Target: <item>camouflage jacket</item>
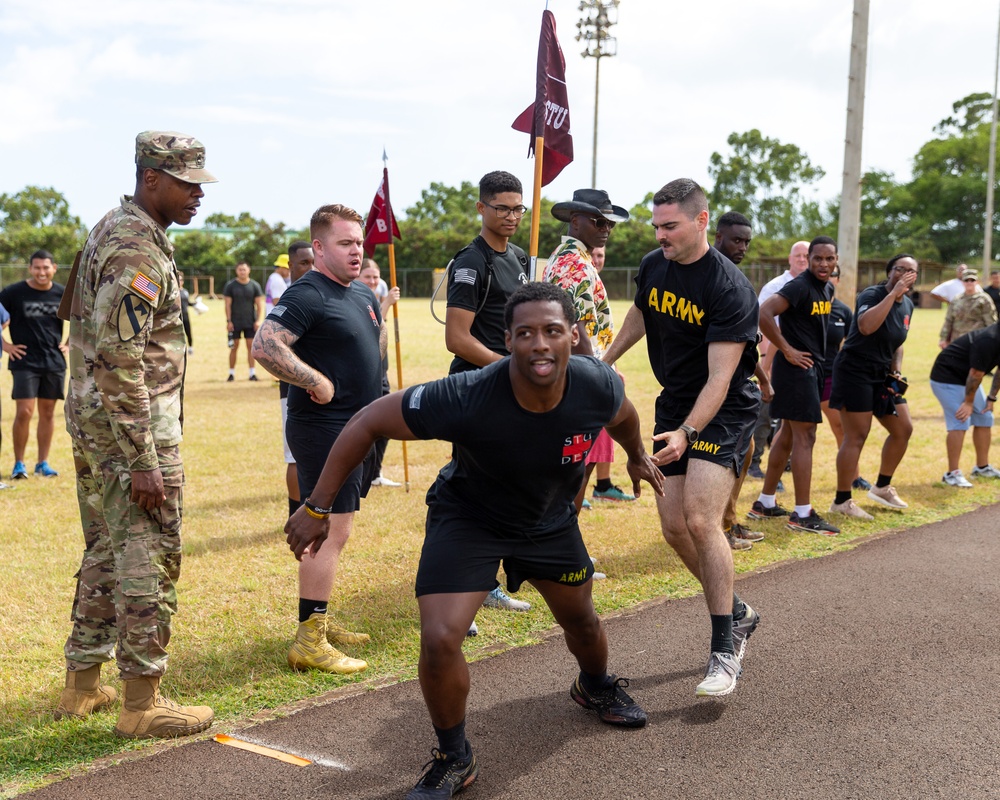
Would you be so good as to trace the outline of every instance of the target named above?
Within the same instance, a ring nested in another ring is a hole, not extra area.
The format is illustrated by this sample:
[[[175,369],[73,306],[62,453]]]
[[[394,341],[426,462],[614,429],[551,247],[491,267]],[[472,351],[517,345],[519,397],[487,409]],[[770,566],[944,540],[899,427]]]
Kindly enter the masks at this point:
[[[85,449],[124,457],[131,471],[147,471],[158,467],[156,448],[176,445],[181,441],[182,389],[186,354],[177,271],[172,255],[174,249],[165,232],[130,196],[123,196],[120,207],[109,212],[90,232],[81,258],[70,312],[69,335],[69,390],[65,403],[67,430]]]
[[[604,285],[583,242],[568,236],[563,236],[560,244],[549,257],[542,280],[560,286],[570,294],[577,313],[578,320],[583,322],[595,356],[600,357],[610,345],[613,337],[613,320]]]
[[[977,291],[971,295],[962,295],[956,298],[950,303],[940,335],[940,340],[950,343],[966,333],[986,327],[998,321],[996,308],[991,298],[984,291]]]

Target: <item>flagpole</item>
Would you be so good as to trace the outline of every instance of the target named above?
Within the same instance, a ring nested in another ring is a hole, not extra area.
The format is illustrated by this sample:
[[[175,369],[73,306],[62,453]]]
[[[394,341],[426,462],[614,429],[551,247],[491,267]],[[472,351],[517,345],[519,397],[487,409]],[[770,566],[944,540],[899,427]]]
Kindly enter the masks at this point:
[[[385,180],[385,195],[388,229],[388,249],[391,287],[397,286],[393,232],[393,226],[394,216],[392,210],[390,198],[388,180]],[[395,345],[395,354],[397,378],[397,390],[401,390],[403,386],[403,381],[398,313],[398,301],[392,304]],[[404,488],[407,493],[410,487],[408,469],[407,444],[406,440],[401,440],[404,471]],[[387,176],[387,155],[384,147],[383,152],[384,167]]]
[[[544,144],[544,136],[538,136],[535,140],[535,160],[533,193],[532,214],[530,230],[529,253],[531,260],[531,272],[532,280],[538,281],[542,278],[537,273],[537,261],[540,224],[541,197]]]

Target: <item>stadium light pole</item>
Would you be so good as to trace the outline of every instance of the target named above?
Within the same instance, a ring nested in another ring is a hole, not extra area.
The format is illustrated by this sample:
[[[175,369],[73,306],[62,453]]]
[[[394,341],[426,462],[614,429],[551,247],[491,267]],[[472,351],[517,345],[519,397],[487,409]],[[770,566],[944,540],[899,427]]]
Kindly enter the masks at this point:
[[[996,55],[994,74],[994,88],[992,106],[992,114],[990,140],[990,148],[988,158],[988,172],[984,232],[983,273],[984,277],[988,277],[992,267],[992,245],[996,152],[997,137],[998,85],[998,75],[1000,75],[1000,25],[998,31]]]
[[[620,0],[581,0],[579,10],[585,14],[577,24],[578,32],[575,40],[586,42],[585,49],[582,53],[583,57],[593,57],[596,61],[593,144],[591,188],[597,188],[596,179],[598,128],[599,80],[601,58],[616,55],[617,40],[609,34],[609,28],[617,22],[617,11]]]

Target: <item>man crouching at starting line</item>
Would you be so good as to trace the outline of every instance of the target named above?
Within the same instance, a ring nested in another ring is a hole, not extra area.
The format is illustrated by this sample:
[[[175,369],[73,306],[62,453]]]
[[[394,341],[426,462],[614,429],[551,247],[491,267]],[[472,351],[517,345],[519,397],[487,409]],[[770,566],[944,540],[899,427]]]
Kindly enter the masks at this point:
[[[287,540],[297,559],[315,555],[327,536],[327,507],[349,473],[360,464],[376,439],[439,439],[453,443],[452,460],[442,469],[427,495],[426,534],[415,582],[421,622],[420,684],[438,740],[432,760],[407,798],[447,798],[474,782],[479,766],[464,733],[470,678],[461,645],[483,599],[496,585],[497,570],[502,560],[511,593],[527,580],[538,590],[564,631],[566,643],[582,670],[570,689],[571,698],[609,724],[635,728],[646,725],[646,713],[625,691],[629,681],[607,673],[608,642],[591,595],[593,567],[578,526],[573,502],[583,478],[587,451],[602,426],[625,450],[636,497],[643,479],[662,495],[663,477],[644,450],[638,415],[615,371],[592,357],[570,355],[579,335],[569,294],[555,285],[532,282],[514,291],[505,308],[506,342],[511,355],[478,371],[464,372],[380,398],[355,415],[334,444],[313,493],[286,525]]]

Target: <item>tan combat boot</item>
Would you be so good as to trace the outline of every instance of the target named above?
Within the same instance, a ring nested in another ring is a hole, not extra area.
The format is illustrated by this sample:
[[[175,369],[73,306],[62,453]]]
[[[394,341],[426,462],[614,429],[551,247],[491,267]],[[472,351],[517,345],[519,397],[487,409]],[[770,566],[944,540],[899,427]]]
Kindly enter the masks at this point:
[[[159,690],[160,677],[141,676],[125,680],[121,712],[114,730],[120,737],[137,739],[178,737],[198,733],[210,727],[214,718],[213,710],[206,706],[182,706],[160,695]]]
[[[367,633],[353,632],[348,630],[336,624],[327,616],[326,628],[326,632],[328,640],[335,645],[362,645],[370,642],[370,637]]]
[[[112,687],[100,685],[100,664],[94,664],[84,669],[74,670],[67,670],[65,685],[59,704],[54,713],[54,719],[58,721],[65,717],[74,718],[83,718],[91,713],[109,705],[117,699],[117,692]]]
[[[295,670],[315,669],[338,674],[348,674],[361,671],[367,668],[367,663],[363,660],[351,658],[330,645],[327,639],[327,618],[325,614],[314,613],[306,621],[299,624],[295,640],[288,654],[287,660],[290,667]]]

